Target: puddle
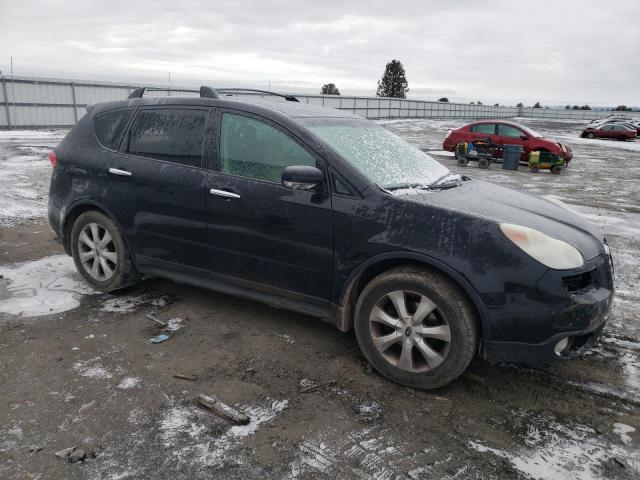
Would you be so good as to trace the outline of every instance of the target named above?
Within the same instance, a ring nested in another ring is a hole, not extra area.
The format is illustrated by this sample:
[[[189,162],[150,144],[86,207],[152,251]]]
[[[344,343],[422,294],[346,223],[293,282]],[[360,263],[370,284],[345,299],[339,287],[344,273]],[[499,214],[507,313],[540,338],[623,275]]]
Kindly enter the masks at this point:
[[[76,308],[80,305],[80,300],[84,295],[97,294],[101,293],[92,289],[77,272],[72,258],[66,255],[56,255],[33,261],[25,262],[6,267],[0,267],[0,274],[5,278],[0,281],[7,284],[6,290],[10,297],[0,301],[0,313],[6,313],[23,317],[34,317],[59,313]]]

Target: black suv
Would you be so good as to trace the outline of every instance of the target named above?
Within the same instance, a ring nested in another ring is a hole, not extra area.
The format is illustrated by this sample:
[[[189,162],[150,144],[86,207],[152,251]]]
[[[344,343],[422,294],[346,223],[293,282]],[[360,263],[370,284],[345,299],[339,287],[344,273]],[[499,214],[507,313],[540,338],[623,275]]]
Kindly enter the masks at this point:
[[[126,100],[93,105],[50,156],[54,166],[49,199],[49,221],[84,277],[97,290],[110,291],[129,285],[143,276],[157,276],[241,296],[324,319],[345,332],[353,328],[362,351],[379,373],[403,385],[432,389],[446,384],[462,373],[476,353],[489,360],[546,361],[574,356],[588,347],[604,328],[613,296],[612,262],[605,240],[595,227],[559,203],[454,174],[424,153],[373,122],[345,112],[288,101],[243,100],[203,87],[200,98],[143,97],[140,89]]]

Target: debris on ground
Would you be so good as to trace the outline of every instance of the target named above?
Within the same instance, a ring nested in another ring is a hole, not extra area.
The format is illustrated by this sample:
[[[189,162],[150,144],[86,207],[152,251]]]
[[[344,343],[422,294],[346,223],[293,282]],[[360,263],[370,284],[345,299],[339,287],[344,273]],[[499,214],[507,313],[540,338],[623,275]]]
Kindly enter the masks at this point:
[[[246,425],[250,423],[250,418],[245,414],[222,402],[213,395],[200,394],[198,398],[198,403],[218,415],[238,425]]]
[[[160,326],[164,328],[167,327],[167,323],[157,318],[154,314],[150,313],[149,313],[145,315],[146,317],[154,322]]]
[[[173,338],[169,335],[165,334],[161,334],[159,335],[150,339],[149,340],[150,343],[155,344],[163,342],[171,338]]]
[[[198,377],[194,375],[178,374],[174,374],[173,377],[175,378],[184,380],[189,381],[197,381],[198,379]]]
[[[33,445],[28,448],[28,450],[33,454],[35,454],[44,449],[44,446],[38,445]]]
[[[83,449],[78,449],[78,445],[74,445],[76,446],[66,448],[58,451],[54,453],[54,455],[65,460],[66,460],[70,463],[76,463],[86,458],[86,454]]]

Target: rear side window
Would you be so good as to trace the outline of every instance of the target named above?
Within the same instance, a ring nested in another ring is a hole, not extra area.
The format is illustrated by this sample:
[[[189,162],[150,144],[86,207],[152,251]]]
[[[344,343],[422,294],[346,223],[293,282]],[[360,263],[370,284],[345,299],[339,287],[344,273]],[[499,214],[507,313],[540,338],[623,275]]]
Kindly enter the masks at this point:
[[[95,134],[99,143],[106,148],[113,150],[117,150],[128,122],[133,111],[132,109],[122,109],[107,112],[97,115],[93,121]]]
[[[135,155],[149,157],[193,167],[201,167],[202,161],[203,143],[206,120],[206,112],[201,110],[175,109],[142,110],[136,118],[131,129],[128,152]]]
[[[220,149],[219,172],[280,183],[282,171],[288,166],[316,166],[315,158],[296,142],[281,131],[261,121],[248,117],[227,113],[223,113],[220,140]]]
[[[480,125],[475,125],[471,127],[471,131],[475,133],[482,133],[491,135],[495,134],[495,124],[478,124]]]
[[[498,135],[507,137],[518,138],[522,135],[523,135],[523,132],[517,128],[507,125],[502,124],[498,124]]]

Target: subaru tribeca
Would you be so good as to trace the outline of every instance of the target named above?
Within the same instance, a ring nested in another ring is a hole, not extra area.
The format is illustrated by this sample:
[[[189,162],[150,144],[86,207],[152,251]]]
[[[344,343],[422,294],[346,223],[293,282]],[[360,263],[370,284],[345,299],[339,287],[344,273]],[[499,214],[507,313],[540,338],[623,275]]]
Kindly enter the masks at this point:
[[[342,111],[298,103],[292,96],[281,102],[243,100],[203,86],[200,98],[159,97],[144,98],[139,88],[126,100],[94,105],[50,155],[53,167],[49,203],[49,221],[82,275],[96,290],[114,291],[151,275],[215,290],[321,318],[345,332],[353,328],[361,350],[377,372],[402,385],[428,389],[444,386],[460,375],[476,354],[491,361],[545,362],[574,356],[585,350],[603,330],[613,297],[612,261],[605,241],[598,229],[559,203],[457,175],[413,146],[373,122]]]

